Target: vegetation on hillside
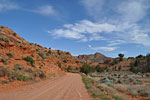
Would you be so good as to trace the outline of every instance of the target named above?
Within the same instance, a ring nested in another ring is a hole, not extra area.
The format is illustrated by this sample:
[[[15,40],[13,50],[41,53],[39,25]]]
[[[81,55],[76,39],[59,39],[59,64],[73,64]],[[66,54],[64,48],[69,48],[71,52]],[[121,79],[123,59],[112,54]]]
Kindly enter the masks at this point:
[[[149,72],[150,74],[150,55],[149,52],[146,56],[140,55],[136,57],[134,62],[132,63],[131,64],[130,69],[131,71],[136,73],[140,72],[145,73]]]

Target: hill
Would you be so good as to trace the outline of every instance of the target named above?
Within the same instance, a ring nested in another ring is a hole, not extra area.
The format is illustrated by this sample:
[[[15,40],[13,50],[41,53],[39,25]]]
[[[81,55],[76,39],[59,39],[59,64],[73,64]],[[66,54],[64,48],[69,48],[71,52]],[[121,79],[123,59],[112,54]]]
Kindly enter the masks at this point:
[[[106,57],[106,56],[102,54],[97,52],[98,53],[87,55],[79,55],[78,58],[81,59],[88,61],[91,61],[93,63],[104,63],[112,58],[108,57]]]
[[[48,77],[64,74],[65,71],[70,70],[74,70],[76,71],[80,69],[84,60],[80,60],[76,57],[72,56],[69,52],[65,52],[60,50],[53,50],[50,48],[46,48],[39,45],[38,44],[30,43],[25,40],[12,30],[7,27],[1,26],[0,27],[0,84],[10,83],[16,81],[24,81],[41,79],[47,77]]]

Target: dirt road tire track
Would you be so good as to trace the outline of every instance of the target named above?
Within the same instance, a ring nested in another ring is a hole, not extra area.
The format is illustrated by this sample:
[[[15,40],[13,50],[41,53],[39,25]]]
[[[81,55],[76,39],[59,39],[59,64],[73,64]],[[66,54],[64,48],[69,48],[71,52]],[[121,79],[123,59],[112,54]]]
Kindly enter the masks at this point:
[[[50,80],[46,83],[44,84],[40,84],[42,85],[38,87],[28,88],[27,88],[21,91],[16,91],[10,92],[0,93],[0,100],[91,100],[91,98],[88,94],[86,89],[85,88],[84,84],[83,84],[81,76],[78,74],[67,73],[66,75],[61,77],[62,78],[58,78],[55,80]]]

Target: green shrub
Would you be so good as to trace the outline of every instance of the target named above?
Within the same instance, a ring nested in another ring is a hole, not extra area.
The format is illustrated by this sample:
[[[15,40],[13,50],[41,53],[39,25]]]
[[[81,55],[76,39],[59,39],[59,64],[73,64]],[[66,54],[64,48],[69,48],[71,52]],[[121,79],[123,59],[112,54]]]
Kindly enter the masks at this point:
[[[133,92],[132,97],[137,97],[138,95],[138,93],[134,93]]]
[[[48,54],[51,54],[52,53],[50,49],[48,52]]]
[[[2,80],[2,84],[8,84],[9,81],[7,80]]]
[[[79,62],[80,61],[76,61],[77,65]]]
[[[23,59],[25,60],[31,64],[32,65],[36,62],[32,59],[33,58],[28,56]]]
[[[136,72],[135,67],[133,66],[131,66],[130,69],[131,72]]]
[[[40,69],[35,71],[34,72],[34,76],[36,77],[40,77],[41,79],[46,77],[45,73],[41,70]]]
[[[0,36],[0,41],[9,42],[9,40],[7,38]]]
[[[22,81],[27,81],[32,79],[32,77],[30,76],[24,75],[17,72],[15,72],[13,73],[17,80]]]
[[[68,73],[69,72],[72,70],[72,66],[69,65],[67,69]]]
[[[9,51],[9,52],[5,54],[9,57],[13,57],[13,54]]]
[[[121,100],[123,99],[118,96],[111,96],[116,100]]]
[[[14,66],[14,70],[22,70],[24,68],[19,64],[15,64]]]
[[[104,72],[106,70],[104,69],[106,68],[102,67],[98,64],[95,68],[97,72]]]
[[[25,81],[32,80],[33,78],[31,76],[23,75],[22,80]]]
[[[150,96],[150,91],[147,91],[141,90],[140,93],[141,96],[146,96],[146,97]]]
[[[34,54],[32,52],[31,56],[34,57]]]
[[[57,64],[59,68],[61,68],[61,64],[58,60]]]
[[[119,66],[118,68],[119,72],[122,68],[122,66]]]
[[[89,65],[86,63],[82,65],[84,66],[81,67],[81,72],[85,73],[86,74],[93,72],[95,72],[95,68],[94,67]]]
[[[6,58],[2,57],[1,60],[4,64],[5,63],[9,60]]]
[[[40,49],[41,48],[36,48],[36,51],[39,51]]]
[[[13,35],[16,36],[18,34],[14,32]]]
[[[2,66],[0,66],[0,77],[4,77],[4,76],[8,75],[8,70]]]
[[[57,54],[60,55],[61,55],[61,54],[60,50],[57,50]]]
[[[67,63],[67,60],[63,60],[64,63]]]

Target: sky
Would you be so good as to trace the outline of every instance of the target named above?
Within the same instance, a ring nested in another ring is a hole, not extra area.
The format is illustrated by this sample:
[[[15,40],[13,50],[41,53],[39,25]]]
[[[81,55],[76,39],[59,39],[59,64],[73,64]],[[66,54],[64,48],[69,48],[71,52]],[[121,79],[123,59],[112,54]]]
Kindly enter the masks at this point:
[[[76,56],[83,54],[94,54],[95,52],[99,52],[107,56],[112,57],[117,57],[119,53],[123,53],[127,57],[134,57],[140,54],[145,55],[150,52],[150,0],[0,0],[0,25],[8,27],[24,38],[26,40],[33,43],[36,43],[48,48],[57,49],[71,52],[71,54]]]

